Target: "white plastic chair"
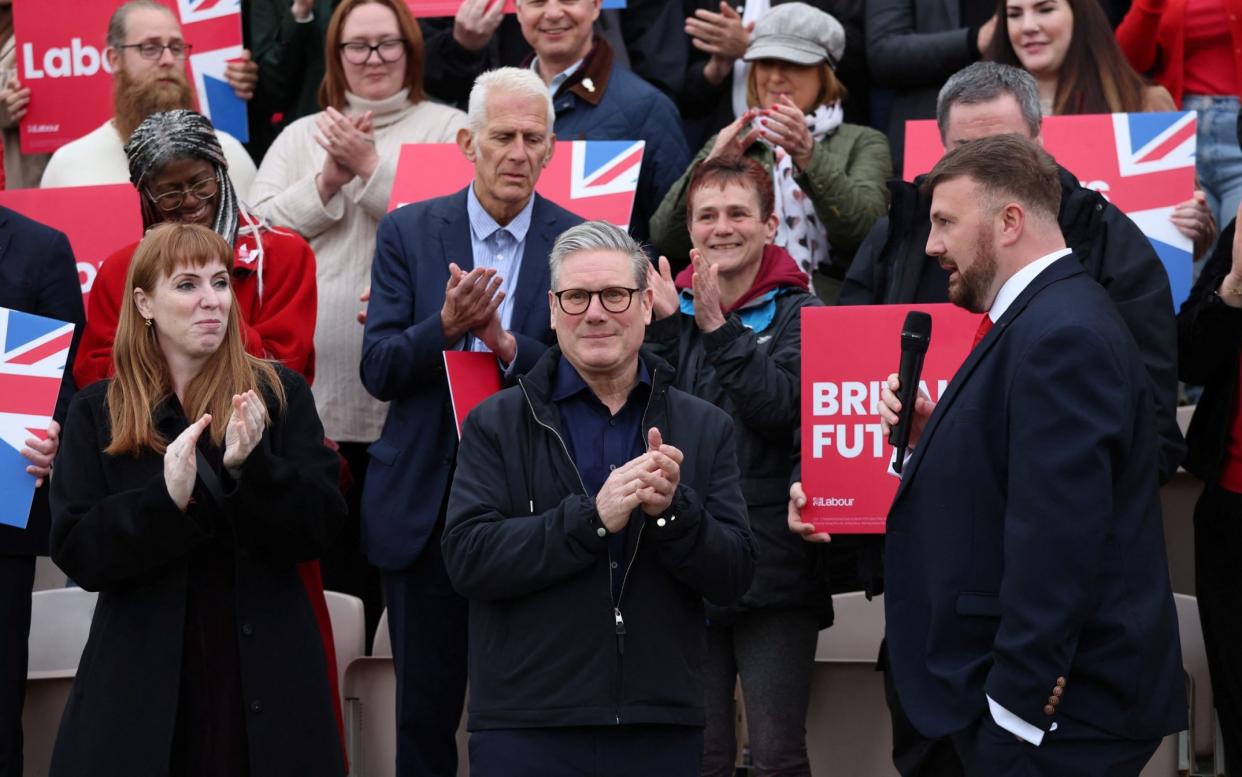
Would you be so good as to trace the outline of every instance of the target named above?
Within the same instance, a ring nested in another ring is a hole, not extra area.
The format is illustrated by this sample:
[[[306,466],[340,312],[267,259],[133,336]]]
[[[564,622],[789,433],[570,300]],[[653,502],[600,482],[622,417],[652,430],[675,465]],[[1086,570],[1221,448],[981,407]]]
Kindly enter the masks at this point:
[[[98,595],[78,588],[58,588],[33,592],[26,695],[22,718],[25,760],[24,777],[43,777],[48,774],[52,752],[63,711],[89,631]]]
[[[882,595],[868,602],[862,592],[834,595],[835,626],[820,632],[807,719],[807,746],[812,772],[827,777],[866,775],[870,777],[896,777],[897,773],[892,763],[891,722],[884,693],[883,675],[875,670],[875,662],[884,632],[884,612]]]
[[[365,655],[365,623],[364,606],[362,600],[354,596],[332,591],[325,591],[324,594],[332,628],[338,675],[338,681],[343,686],[346,668],[354,659]]]

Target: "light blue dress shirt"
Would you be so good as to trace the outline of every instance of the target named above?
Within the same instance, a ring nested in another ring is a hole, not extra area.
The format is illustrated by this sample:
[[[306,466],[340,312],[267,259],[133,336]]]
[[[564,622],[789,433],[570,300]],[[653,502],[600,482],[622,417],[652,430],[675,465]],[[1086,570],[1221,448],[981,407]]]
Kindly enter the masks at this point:
[[[506,294],[498,311],[503,328],[510,331],[514,299],[526,237],[530,226],[534,201],[533,195],[524,208],[505,226],[500,226],[484,208],[477,197],[472,183],[467,192],[467,209],[470,226],[473,261],[474,268],[493,268],[502,280],[501,289]],[[470,335],[467,342],[469,350],[486,352],[490,350],[479,338]]]

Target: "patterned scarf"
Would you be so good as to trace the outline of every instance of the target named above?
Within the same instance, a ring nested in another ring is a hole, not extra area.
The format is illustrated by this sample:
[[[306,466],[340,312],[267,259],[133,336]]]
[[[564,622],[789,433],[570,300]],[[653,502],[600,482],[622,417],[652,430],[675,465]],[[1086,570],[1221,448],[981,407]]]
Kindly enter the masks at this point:
[[[775,209],[779,221],[774,243],[786,249],[809,278],[815,268],[829,265],[830,247],[826,231],[815,211],[814,204],[796,183],[793,159],[782,148],[763,138],[766,144],[774,150],[776,163],[773,173],[774,177]],[[813,113],[805,117],[814,141],[818,143],[833,134],[843,121],[843,111],[839,101],[819,106]]]

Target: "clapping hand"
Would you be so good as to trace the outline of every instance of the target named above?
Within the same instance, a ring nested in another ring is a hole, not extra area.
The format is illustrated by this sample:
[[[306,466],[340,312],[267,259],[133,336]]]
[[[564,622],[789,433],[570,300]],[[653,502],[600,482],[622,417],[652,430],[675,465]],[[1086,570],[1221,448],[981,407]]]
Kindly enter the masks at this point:
[[[725,318],[721,308],[721,294],[718,276],[718,266],[709,264],[701,255],[698,249],[692,249],[690,253],[693,269],[693,283],[695,318],[698,328],[705,333],[714,331],[725,324]]]
[[[648,432],[648,450],[645,456],[647,463],[637,474],[640,485],[636,493],[645,514],[652,516],[659,516],[666,512],[670,507],[680,480],[680,466],[684,458],[683,453],[674,446],[663,443],[661,433],[654,425]]]
[[[761,110],[752,108],[745,112],[733,122],[720,131],[717,135],[712,148],[706,159],[721,157],[728,159],[742,156],[745,152],[760,136],[761,130],[755,127],[745,130],[755,118],[760,115]]]
[[[373,135],[373,114],[369,111],[358,116],[349,117],[332,107],[328,108],[316,117],[316,140],[340,166],[362,180],[369,180],[379,160]]]
[[[685,19],[685,31],[694,47],[711,55],[709,62],[705,65],[704,74],[708,81],[717,85],[723,82],[735,60],[744,55],[754,27],[754,22],[743,24],[741,17],[728,3],[723,1],[719,3],[720,12],[716,13],[705,9],[697,9],[692,17]]]
[[[489,42],[504,17],[504,0],[463,0],[454,18],[453,39],[464,48],[470,51],[481,51]]]
[[[209,427],[212,419],[210,414],[204,414],[199,420],[190,425],[166,448],[164,456],[164,475],[166,487],[170,497],[179,510],[186,512],[194,487],[197,473],[196,446],[203,431]]]
[[[648,267],[647,275],[648,286],[653,289],[654,296],[653,305],[653,312],[656,320],[660,320],[677,313],[680,307],[677,290],[668,259],[663,256],[659,256],[659,269],[653,264]]]
[[[814,149],[814,140],[807,126],[805,113],[786,95],[782,95],[778,103],[766,110],[757,120],[763,136],[772,143],[782,148],[793,160],[799,170],[804,170],[809,166]]]
[[[241,395],[234,395],[232,399],[233,409],[226,427],[223,460],[224,467],[235,480],[239,477],[241,468],[247,458],[261,440],[266,424],[266,407],[253,389]]]
[[[450,277],[446,285],[445,300],[440,314],[442,328],[446,343],[451,344],[457,342],[467,331],[488,325],[488,319],[495,314],[504,298],[504,292],[500,290],[502,279],[493,268],[476,268],[464,273],[455,263],[449,263]]]
[[[365,325],[367,318],[367,303],[369,303],[371,288],[369,284],[359,297],[359,301],[364,304],[363,306],[356,315],[356,319],[359,324]]]

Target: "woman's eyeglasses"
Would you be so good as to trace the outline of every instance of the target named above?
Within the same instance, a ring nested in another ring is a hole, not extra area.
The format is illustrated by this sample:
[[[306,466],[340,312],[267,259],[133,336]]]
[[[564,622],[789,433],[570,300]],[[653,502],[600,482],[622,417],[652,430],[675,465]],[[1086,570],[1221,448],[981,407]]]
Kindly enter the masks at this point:
[[[157,196],[149,191],[148,194],[159,209],[166,212],[175,210],[181,207],[187,195],[192,194],[199,200],[204,201],[212,199],[218,192],[218,184],[214,178],[208,178],[193,184],[185,190],[166,192]]]
[[[371,53],[375,52],[381,62],[388,63],[398,61],[406,52],[406,42],[401,39],[387,39],[373,45],[363,42],[347,42],[340,45],[345,60],[351,64],[358,65],[365,64],[370,57]]]

